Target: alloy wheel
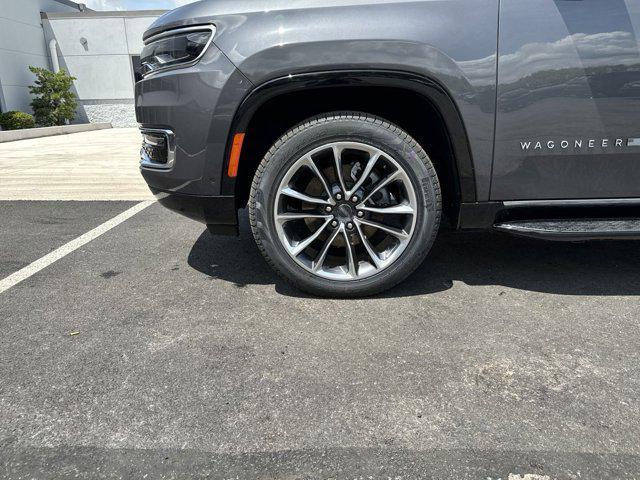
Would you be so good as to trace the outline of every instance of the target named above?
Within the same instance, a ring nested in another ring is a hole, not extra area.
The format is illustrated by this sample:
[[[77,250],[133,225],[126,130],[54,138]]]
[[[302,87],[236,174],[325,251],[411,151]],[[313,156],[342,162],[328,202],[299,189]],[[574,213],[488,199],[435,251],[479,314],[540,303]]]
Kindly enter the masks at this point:
[[[278,238],[289,255],[308,272],[327,279],[343,281],[357,280],[374,275],[390,267],[403,253],[412,239],[416,224],[417,206],[416,194],[412,182],[403,167],[391,156],[374,146],[359,142],[332,142],[318,147],[300,157],[286,172],[279,186],[273,212]]]

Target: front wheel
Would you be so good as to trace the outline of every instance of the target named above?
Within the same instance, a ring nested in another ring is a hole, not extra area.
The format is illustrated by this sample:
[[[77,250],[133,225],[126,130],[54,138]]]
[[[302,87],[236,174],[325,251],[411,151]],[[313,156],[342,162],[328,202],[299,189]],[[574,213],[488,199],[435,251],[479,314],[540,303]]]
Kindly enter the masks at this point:
[[[333,113],[311,119],[289,131],[274,144],[258,167],[253,181],[249,205],[251,227],[258,246],[270,265],[294,286],[315,295],[335,297],[355,297],[372,295],[392,287],[407,277],[425,258],[432,245],[438,230],[441,212],[441,194],[436,172],[427,155],[417,142],[401,129],[379,118],[359,113]]]

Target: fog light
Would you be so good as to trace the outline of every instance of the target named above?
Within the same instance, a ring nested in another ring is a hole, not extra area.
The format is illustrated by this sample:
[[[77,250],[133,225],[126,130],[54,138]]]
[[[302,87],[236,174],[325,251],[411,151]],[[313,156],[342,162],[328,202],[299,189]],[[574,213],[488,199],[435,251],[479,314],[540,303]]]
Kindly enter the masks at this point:
[[[141,129],[143,139],[142,146],[140,153],[141,158],[140,162],[142,168],[165,169],[170,169],[173,165],[175,157],[174,135],[172,131],[160,129]]]

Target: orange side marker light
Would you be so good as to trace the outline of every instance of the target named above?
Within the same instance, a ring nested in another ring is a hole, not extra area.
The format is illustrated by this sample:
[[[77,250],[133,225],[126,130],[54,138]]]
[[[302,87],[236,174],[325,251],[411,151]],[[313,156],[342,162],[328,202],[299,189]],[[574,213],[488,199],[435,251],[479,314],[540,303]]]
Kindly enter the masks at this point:
[[[232,178],[237,177],[239,165],[240,157],[244,139],[245,137],[245,133],[238,133],[234,136],[228,167],[228,176]]]

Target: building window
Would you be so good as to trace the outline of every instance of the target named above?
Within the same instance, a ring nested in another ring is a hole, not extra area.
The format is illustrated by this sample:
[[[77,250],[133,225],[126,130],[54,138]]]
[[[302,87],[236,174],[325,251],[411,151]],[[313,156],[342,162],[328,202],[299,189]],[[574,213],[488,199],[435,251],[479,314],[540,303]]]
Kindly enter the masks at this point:
[[[131,56],[132,65],[133,69],[134,77],[134,81],[137,82],[142,80],[142,72],[141,65],[140,56]]]

